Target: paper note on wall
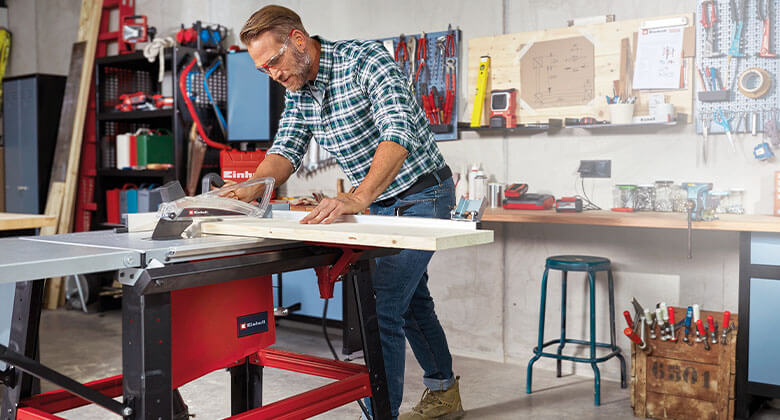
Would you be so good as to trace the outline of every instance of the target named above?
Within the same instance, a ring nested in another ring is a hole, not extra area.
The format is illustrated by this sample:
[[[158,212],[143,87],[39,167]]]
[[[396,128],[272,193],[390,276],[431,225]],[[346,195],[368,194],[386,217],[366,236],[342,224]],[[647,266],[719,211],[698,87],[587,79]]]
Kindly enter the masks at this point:
[[[638,32],[636,62],[633,79],[633,89],[677,89],[681,88],[683,68],[683,43],[684,27],[676,27],[672,28],[644,29]]]

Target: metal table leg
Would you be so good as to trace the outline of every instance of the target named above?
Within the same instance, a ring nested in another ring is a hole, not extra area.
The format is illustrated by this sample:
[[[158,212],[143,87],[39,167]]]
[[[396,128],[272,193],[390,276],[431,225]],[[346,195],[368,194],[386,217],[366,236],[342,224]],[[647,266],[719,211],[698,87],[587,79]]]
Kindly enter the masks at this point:
[[[370,275],[375,268],[375,261],[371,260],[363,260],[355,263],[349,275],[353,278],[357,305],[358,316],[360,321],[365,361],[369,371],[372,394],[371,401],[375,419],[382,420],[391,418],[390,406],[384,362],[381,346],[376,309],[376,299]]]
[[[38,360],[38,334],[41,310],[43,302],[44,284],[43,280],[16,283],[11,330],[8,348],[31,359]],[[0,416],[1,420],[12,420],[16,418],[16,406],[20,400],[40,392],[40,381],[28,374],[15,370],[11,381],[0,388],[0,400],[2,400],[2,410]],[[6,371],[13,368],[7,366]]]
[[[171,383],[171,331],[170,292],[142,295],[138,289],[128,286],[123,286],[122,311],[123,322],[122,326],[123,348],[122,358],[123,370],[123,393],[125,405],[131,407],[136,419],[167,419],[173,417],[173,407]]]
[[[262,406],[262,395],[263,367],[255,363],[250,362],[249,357],[245,359],[243,364],[229,368],[231,379],[231,415],[236,415]]]

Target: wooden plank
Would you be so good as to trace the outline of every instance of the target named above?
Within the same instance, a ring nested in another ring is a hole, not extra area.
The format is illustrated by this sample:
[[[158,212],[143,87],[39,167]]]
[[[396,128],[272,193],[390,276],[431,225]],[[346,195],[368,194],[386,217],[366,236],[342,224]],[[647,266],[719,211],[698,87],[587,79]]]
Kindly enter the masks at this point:
[[[645,351],[635,351],[636,358],[633,362],[637,364],[636,373],[636,378],[637,378],[635,390],[636,391],[635,406],[634,412],[637,417],[646,417],[647,413],[647,372],[646,368],[647,362],[647,357]]]
[[[647,393],[647,417],[658,419],[675,419],[680,420],[684,419],[709,420],[718,418],[718,410],[716,406],[713,402],[687,398],[668,398],[668,395],[649,391]]]
[[[642,22],[656,18],[644,18],[607,23],[550,29],[539,31],[470,39],[468,44],[468,82],[465,92],[475,92],[479,56],[491,55],[491,71],[488,79],[491,89],[503,89],[514,88],[520,90],[520,72],[519,64],[521,56],[528,44],[553,40],[585,36],[593,41],[595,49],[594,63],[595,69],[593,100],[587,105],[526,109],[518,105],[518,122],[544,122],[548,119],[587,115],[600,119],[609,119],[605,96],[613,94],[613,80],[619,80],[621,40],[625,38],[632,38]],[[693,106],[693,75],[694,67],[692,58],[686,58],[687,68],[685,75],[688,88],[684,89],[665,91],[668,101],[675,105],[676,111],[688,114],[688,122],[692,122]],[[640,91],[634,115],[645,115],[649,113],[647,101],[650,91]],[[686,17],[691,26],[694,22],[694,15],[689,13],[657,18]],[[472,104],[470,100],[464,115],[471,115]],[[625,75],[630,79],[633,75]]]
[[[58,222],[52,227],[48,227],[41,230],[41,235],[49,235],[57,233],[57,228],[61,211],[70,149],[71,134],[73,130],[76,102],[80,88],[82,70],[86,43],[82,42],[73,43],[70,66],[64,93],[60,116],[47,200],[44,214],[56,216]]]
[[[685,214],[679,213],[643,212],[625,213],[606,210],[590,211],[578,213],[558,213],[553,210],[510,210],[500,208],[496,209],[487,209],[481,221],[488,222],[542,223],[643,228],[687,229],[687,219]],[[767,215],[727,215],[719,215],[719,220],[693,222],[692,226],[694,230],[733,231],[780,233],[780,218]]]
[[[78,41],[86,41],[83,63],[72,131],[62,207],[57,232],[66,234],[72,230],[79,167],[84,127],[94,66],[95,55],[102,8],[102,0],[82,0]]]
[[[470,222],[462,222],[404,217],[364,216],[357,217],[351,215],[351,220],[327,225],[301,224],[296,220],[246,218],[203,223],[201,229],[203,233],[307,241],[346,245],[369,246],[403,249],[432,250],[430,251],[491,243],[493,239],[493,231],[487,230],[465,229]],[[425,226],[426,221],[431,226]]]
[[[56,226],[57,221],[56,217],[47,215],[36,215],[12,213],[0,213],[0,231],[7,230],[29,229],[40,228],[46,226]]]

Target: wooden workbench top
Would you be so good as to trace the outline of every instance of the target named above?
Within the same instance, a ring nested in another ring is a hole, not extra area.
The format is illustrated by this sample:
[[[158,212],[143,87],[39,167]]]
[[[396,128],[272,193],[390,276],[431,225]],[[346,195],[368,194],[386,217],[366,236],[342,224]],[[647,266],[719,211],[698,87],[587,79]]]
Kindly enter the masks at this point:
[[[589,211],[578,213],[558,213],[553,210],[509,210],[500,208],[486,210],[481,220],[487,222],[544,223],[609,226],[672,229],[687,229],[687,219],[684,213],[636,212],[634,213],[615,212],[607,210]],[[727,215],[719,215],[719,220],[708,222],[694,222],[692,227],[696,230],[738,231],[780,233],[780,218],[768,215]]]
[[[45,226],[51,226],[56,225],[57,221],[55,216],[40,215],[9,213],[0,213],[0,230],[9,230],[26,229],[39,228]]]

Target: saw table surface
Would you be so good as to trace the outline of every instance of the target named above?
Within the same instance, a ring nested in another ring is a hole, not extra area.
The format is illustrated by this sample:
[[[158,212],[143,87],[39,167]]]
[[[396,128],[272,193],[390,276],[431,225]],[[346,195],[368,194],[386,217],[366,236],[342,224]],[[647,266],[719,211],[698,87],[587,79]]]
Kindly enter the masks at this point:
[[[58,219],[54,216],[13,213],[0,213],[0,230],[9,230],[30,229],[56,225]]]
[[[156,241],[151,239],[151,232],[116,233],[112,231],[100,231],[44,236],[8,238],[0,238],[0,283],[8,283],[52,277],[107,271],[146,266],[153,260],[163,263],[191,260],[197,258],[212,258],[243,253],[283,248],[293,246],[296,242],[251,238],[216,236],[176,240]]]
[[[273,213],[273,218],[244,218],[202,223],[201,232],[209,234],[281,239],[335,244],[432,251],[492,243],[494,231],[479,229],[474,222],[423,218],[417,217],[400,217],[369,215],[345,216],[334,224],[300,224],[299,220],[308,212],[286,211],[278,211]]]

